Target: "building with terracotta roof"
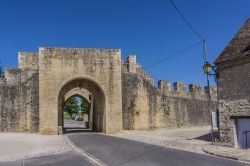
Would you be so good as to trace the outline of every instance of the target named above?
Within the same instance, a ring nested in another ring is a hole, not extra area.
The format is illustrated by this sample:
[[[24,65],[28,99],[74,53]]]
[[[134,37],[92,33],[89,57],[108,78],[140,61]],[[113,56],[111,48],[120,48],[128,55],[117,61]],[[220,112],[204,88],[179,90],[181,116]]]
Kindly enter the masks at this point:
[[[240,148],[250,148],[250,17],[240,30],[235,36],[229,44],[223,51],[220,55],[215,62],[217,69],[217,78],[218,96],[219,122],[220,140],[223,142],[231,143],[233,147]]]

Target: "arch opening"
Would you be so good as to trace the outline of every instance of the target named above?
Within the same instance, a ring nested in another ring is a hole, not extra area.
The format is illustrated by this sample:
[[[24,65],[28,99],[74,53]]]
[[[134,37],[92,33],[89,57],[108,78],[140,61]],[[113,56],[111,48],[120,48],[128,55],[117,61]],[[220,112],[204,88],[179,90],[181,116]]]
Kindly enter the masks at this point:
[[[59,93],[58,100],[58,123],[59,131],[64,132],[84,131],[89,130],[87,131],[105,132],[105,117],[104,119],[105,111],[105,96],[102,89],[94,82],[87,79],[75,79],[65,84],[62,88]],[[69,115],[69,111],[73,112],[73,114]],[[73,110],[69,110],[71,106]]]
[[[77,94],[72,96],[67,99],[65,99],[65,101],[63,105],[63,127],[64,131],[71,130],[90,130],[92,129],[90,125],[89,125],[90,117],[90,108],[91,104],[89,100],[86,99],[80,95]]]

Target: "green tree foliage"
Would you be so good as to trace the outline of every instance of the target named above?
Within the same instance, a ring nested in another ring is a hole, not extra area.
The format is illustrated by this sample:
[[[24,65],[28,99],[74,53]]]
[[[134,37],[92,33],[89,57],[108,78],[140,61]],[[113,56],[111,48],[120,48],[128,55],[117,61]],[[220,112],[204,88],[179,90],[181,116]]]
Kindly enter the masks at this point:
[[[64,107],[64,111],[67,112],[70,116],[72,120],[73,116],[73,115],[78,113],[79,107],[78,102],[76,97],[74,97],[70,98],[65,104]]]
[[[84,100],[86,99],[81,98],[80,109],[80,110],[83,116],[84,113],[88,113],[89,107],[88,101]]]

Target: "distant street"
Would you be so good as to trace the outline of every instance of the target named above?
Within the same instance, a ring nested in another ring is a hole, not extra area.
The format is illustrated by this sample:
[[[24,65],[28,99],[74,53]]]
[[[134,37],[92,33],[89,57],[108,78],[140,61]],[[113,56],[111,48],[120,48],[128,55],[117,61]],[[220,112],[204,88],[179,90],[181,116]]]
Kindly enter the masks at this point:
[[[86,129],[86,125],[85,125],[84,121],[78,121],[74,120],[64,119],[64,128],[67,129],[71,130],[76,129]]]

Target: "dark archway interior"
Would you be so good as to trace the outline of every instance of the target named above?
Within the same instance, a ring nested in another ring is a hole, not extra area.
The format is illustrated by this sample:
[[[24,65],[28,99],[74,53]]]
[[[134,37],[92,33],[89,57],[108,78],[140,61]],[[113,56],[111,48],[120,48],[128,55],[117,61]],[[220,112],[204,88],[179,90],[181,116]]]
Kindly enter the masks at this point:
[[[105,122],[104,118],[105,106],[105,98],[104,94],[100,88],[97,84],[89,80],[85,79],[77,79],[71,81],[64,85],[59,94],[58,99],[58,125],[63,131],[64,127],[64,109],[65,105],[69,100],[70,98],[79,97],[79,98],[83,98],[84,97],[77,94],[73,96],[72,96],[65,101],[65,97],[66,93],[75,88],[84,89],[88,91],[91,95],[90,99],[86,99],[84,100],[88,100],[90,105],[89,114],[89,118],[88,116],[89,122],[89,127],[92,131],[101,132],[105,130],[103,126]]]

